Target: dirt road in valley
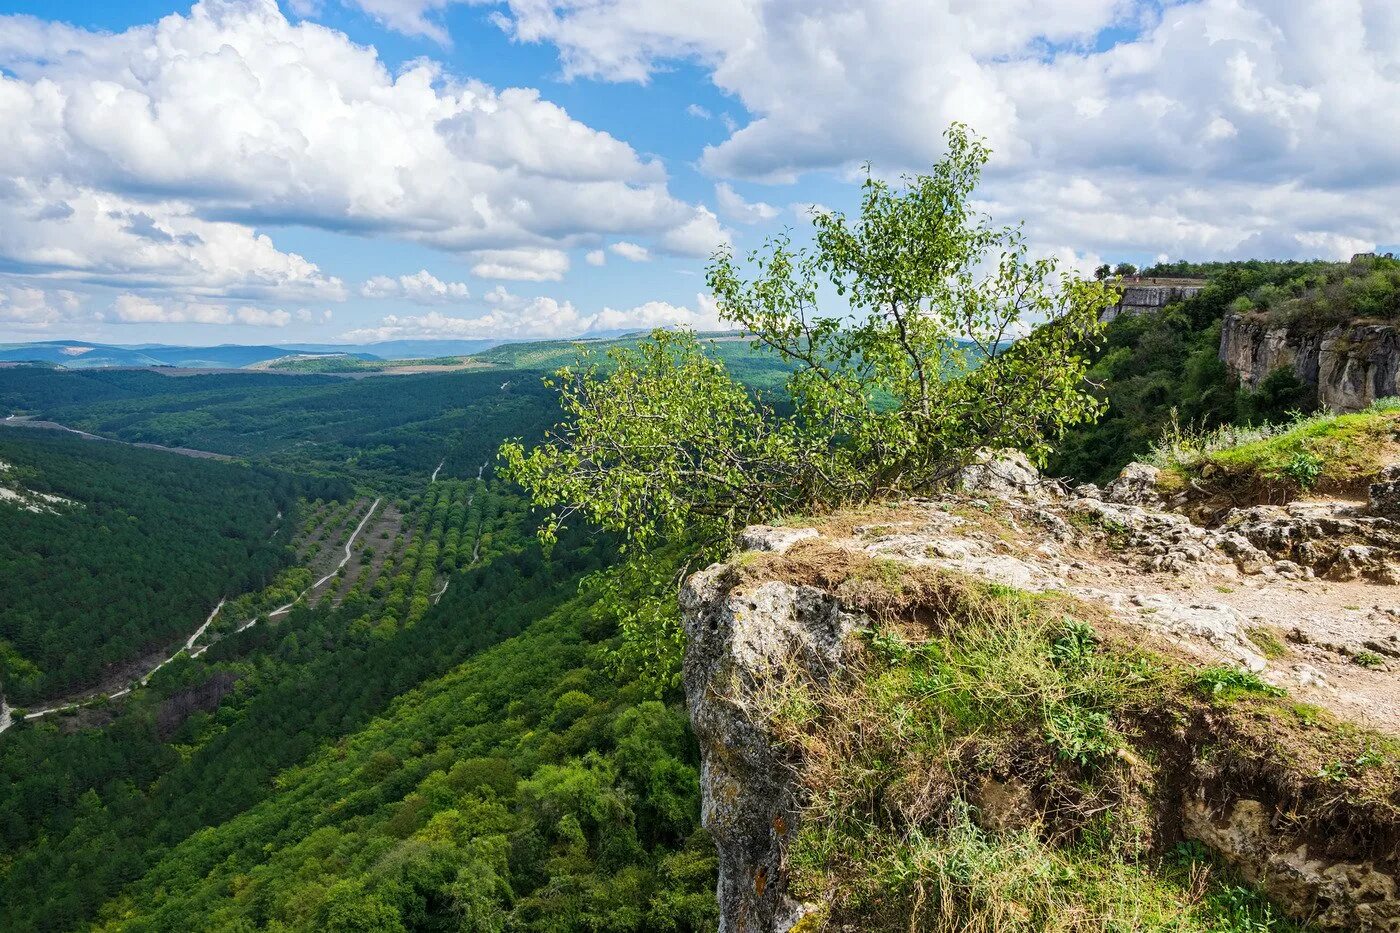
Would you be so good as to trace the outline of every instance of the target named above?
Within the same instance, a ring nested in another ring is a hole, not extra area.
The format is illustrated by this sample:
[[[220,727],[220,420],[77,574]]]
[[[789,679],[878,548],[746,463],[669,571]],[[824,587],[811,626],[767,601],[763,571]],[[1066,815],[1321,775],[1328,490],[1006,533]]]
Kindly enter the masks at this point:
[[[225,454],[185,447],[170,447],[152,443],[128,441],[94,434],[51,421],[34,420],[24,416],[10,415],[0,421],[0,426],[6,427],[54,430],[74,434],[89,440],[109,442],[147,449],[163,451],[189,457],[205,459],[234,460],[232,456]]]
[[[130,694],[133,689],[146,684],[151,676],[182,653],[188,653],[192,658],[201,656],[210,645],[195,647],[195,643],[203,636],[226,602],[222,599],[205,620],[184,642],[179,648],[118,690],[110,693],[84,694],[78,697],[59,701],[50,701],[52,705],[25,713],[24,719],[35,719],[101,699],[115,699]],[[288,612],[300,601],[330,580],[351,558],[354,543],[383,499],[376,498],[346,542],[344,549],[344,556],[334,569],[297,595],[292,601],[267,613],[266,617],[270,619]],[[0,734],[9,728],[15,722],[11,708],[0,697]],[[259,615],[236,626],[234,633],[241,632],[255,625]]]

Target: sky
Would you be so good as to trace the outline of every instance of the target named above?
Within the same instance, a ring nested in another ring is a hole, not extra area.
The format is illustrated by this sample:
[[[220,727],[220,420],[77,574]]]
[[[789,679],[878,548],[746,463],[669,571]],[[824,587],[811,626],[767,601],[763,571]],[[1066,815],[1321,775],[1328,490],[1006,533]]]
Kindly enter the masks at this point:
[[[742,255],[789,227],[800,239],[812,208],[854,210],[864,166],[885,178],[930,167],[950,121],[969,123],[994,149],[977,204],[998,222],[1022,223],[1033,249],[1084,272],[1103,262],[1256,258],[1346,258],[1359,251],[1400,249],[1400,8],[1393,0],[308,0],[127,0],[121,3],[0,0],[0,341],[74,339],[120,343],[361,343],[392,339],[563,337],[664,325],[718,325],[703,279],[707,256],[726,244]]]

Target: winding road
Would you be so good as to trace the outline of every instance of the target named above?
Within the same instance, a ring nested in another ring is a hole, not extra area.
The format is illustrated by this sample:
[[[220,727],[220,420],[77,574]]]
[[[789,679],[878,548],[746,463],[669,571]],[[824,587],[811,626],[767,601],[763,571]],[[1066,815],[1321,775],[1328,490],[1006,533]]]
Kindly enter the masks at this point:
[[[195,643],[207,630],[227,600],[222,599],[206,619],[177,650],[121,689],[109,694],[88,696],[26,713],[24,719],[35,719],[101,699],[114,699],[127,695],[137,687],[146,685],[150,677],[181,654],[188,653],[191,658],[197,658],[207,650],[209,645],[194,647]],[[382,501],[382,497],[375,499],[345,544],[344,556],[334,569],[297,595],[292,601],[266,614],[269,619],[284,614],[309,594],[321,587],[350,561],[354,543]],[[0,734],[14,724],[11,708],[0,697]],[[255,625],[260,616],[256,616],[233,629],[235,634]]]
[[[205,459],[235,460],[231,455],[184,447],[172,447],[146,442],[133,442],[94,434],[51,421],[34,420],[26,416],[12,415],[0,420],[0,426],[62,431],[90,440],[107,442],[148,449],[168,452],[183,456]]]

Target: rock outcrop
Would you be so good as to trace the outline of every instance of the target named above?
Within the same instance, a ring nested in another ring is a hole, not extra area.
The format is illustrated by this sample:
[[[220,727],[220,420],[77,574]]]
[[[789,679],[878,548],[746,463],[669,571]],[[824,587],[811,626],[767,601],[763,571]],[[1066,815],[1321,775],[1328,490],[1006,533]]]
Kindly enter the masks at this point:
[[[1366,504],[1240,509],[1217,527],[1205,528],[1162,508],[1151,468],[1132,468],[1105,490],[1067,491],[1031,480],[1023,462],[985,458],[963,476],[962,491],[795,527],[748,529],[740,543],[750,554],[692,575],[680,596],[687,639],[684,675],[686,697],[702,754],[703,821],[719,847],[722,932],[789,931],[819,906],[802,903],[789,892],[787,852],[803,816],[798,751],[774,736],[774,698],[793,682],[841,692],[846,670],[884,617],[853,601],[840,576],[861,562],[960,572],[982,581],[1084,600],[1177,658],[1250,670],[1294,696],[1366,727],[1400,734],[1400,691],[1389,668],[1400,664],[1400,614],[1392,585],[1400,579],[1400,522],[1389,517],[1400,475],[1385,475]],[[1299,789],[1324,778],[1314,763],[1291,775],[1265,777],[1253,761],[1234,765],[1211,758],[1224,722],[1207,709],[1203,726],[1179,725],[1152,757],[1171,779],[1158,778],[1162,827],[1209,846],[1291,911],[1326,928],[1400,931],[1400,866],[1394,825],[1377,829],[1377,846],[1307,825],[1305,810],[1316,804],[1337,827],[1371,819],[1339,793]],[[1261,642],[1259,631],[1280,633]]]
[[[1100,320],[1107,323],[1123,315],[1156,313],[1169,304],[1184,300],[1198,293],[1205,284],[1203,280],[1183,279],[1133,277],[1122,280],[1120,301],[1101,312]]]
[[[1219,357],[1246,388],[1256,388],[1270,372],[1283,367],[1290,368],[1301,382],[1317,386],[1320,405],[1330,410],[1342,412],[1362,410],[1378,399],[1400,395],[1400,327],[1375,324],[1338,325],[1317,333],[1275,322],[1263,316],[1232,313],[1224,318]]]

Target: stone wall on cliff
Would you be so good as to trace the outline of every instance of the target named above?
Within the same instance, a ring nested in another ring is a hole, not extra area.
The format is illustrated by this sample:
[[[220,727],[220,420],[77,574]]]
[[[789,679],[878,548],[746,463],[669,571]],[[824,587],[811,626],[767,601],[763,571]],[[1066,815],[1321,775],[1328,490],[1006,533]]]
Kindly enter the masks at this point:
[[[1328,410],[1344,412],[1364,409],[1379,398],[1400,396],[1400,329],[1393,325],[1365,324],[1338,325],[1318,332],[1269,320],[1264,316],[1232,313],[1224,318],[1219,357],[1246,388],[1256,388],[1270,372],[1281,367],[1291,368],[1300,381],[1317,386],[1320,404]]]
[[[1197,294],[1205,283],[1201,281],[1185,279],[1161,279],[1133,278],[1122,281],[1120,300],[1102,312],[1099,319],[1107,323],[1122,315],[1155,313],[1171,303],[1182,301]]]

